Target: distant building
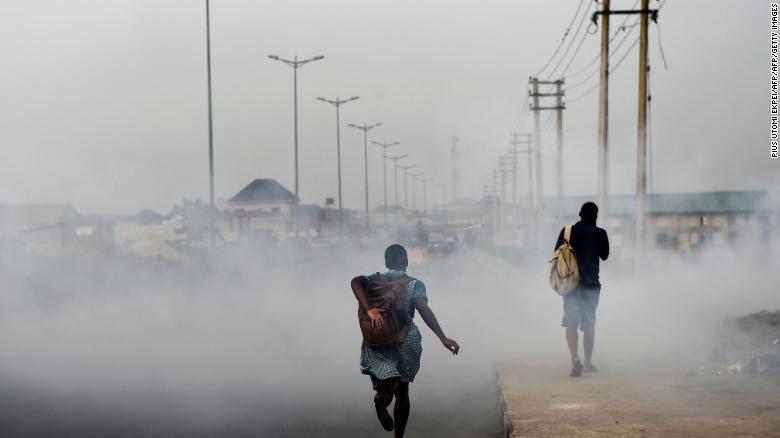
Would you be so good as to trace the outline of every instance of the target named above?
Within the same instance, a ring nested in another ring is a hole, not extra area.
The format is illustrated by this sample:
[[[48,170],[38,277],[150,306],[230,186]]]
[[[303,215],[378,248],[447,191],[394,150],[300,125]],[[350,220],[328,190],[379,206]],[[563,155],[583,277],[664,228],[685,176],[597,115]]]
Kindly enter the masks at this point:
[[[20,243],[28,252],[40,254],[58,254],[67,250],[111,250],[115,247],[114,230],[114,222],[93,218],[83,217],[71,204],[33,204],[11,205],[0,204],[0,239]]]
[[[286,233],[293,229],[294,225],[293,211],[299,202],[295,195],[273,179],[255,179],[229,200],[226,205],[224,218],[227,223],[226,233],[234,237],[265,239],[273,238]]]
[[[690,251],[708,242],[723,243],[770,243],[772,229],[777,230],[780,225],[780,207],[772,201],[765,190],[727,191],[684,193],[648,193],[648,216],[645,241],[647,247],[661,250]],[[599,222],[610,232],[611,238],[617,246],[632,246],[635,239],[635,223],[636,197],[632,194],[610,195],[607,199],[606,215]],[[559,211],[556,198],[546,199],[548,215],[560,211],[562,223],[576,222],[580,206],[586,201],[595,201],[595,196],[575,196],[566,198]]]

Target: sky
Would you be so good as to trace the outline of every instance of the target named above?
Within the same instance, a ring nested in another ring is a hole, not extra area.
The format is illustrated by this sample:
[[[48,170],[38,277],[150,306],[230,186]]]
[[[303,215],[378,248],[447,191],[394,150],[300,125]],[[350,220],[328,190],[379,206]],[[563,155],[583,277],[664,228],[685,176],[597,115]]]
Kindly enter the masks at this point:
[[[324,55],[325,59],[299,69],[300,194],[303,202],[320,204],[337,193],[335,109],[315,98],[361,97],[341,107],[341,146],[344,207],[362,209],[364,200],[363,135],[346,124],[385,123],[370,132],[369,140],[402,142],[393,152],[410,155],[407,162],[442,184],[450,181],[452,135],[459,137],[459,196],[480,197],[500,154],[507,152],[510,131],[534,128],[526,107],[527,78],[538,71],[552,55],[578,6],[579,0],[388,1],[342,0],[291,0],[285,1],[211,0],[211,19],[216,197],[229,198],[255,178],[274,178],[293,190],[293,120],[292,69],[267,58],[268,53],[284,57]],[[131,214],[147,207],[166,212],[183,197],[208,199],[208,163],[205,2],[196,0],[5,0],[0,3],[0,143],[0,203],[71,203],[82,213]],[[652,190],[659,192],[758,189],[777,189],[779,161],[769,159],[769,2],[758,0],[666,0],[657,25],[650,26]],[[610,77],[609,192],[630,194],[635,188],[638,52],[634,47]],[[567,194],[594,194],[596,189],[597,92],[567,104],[564,114],[564,183]],[[596,84],[597,77],[586,78],[595,66],[576,76],[598,54],[598,32],[586,36],[568,71],[566,99],[574,99]],[[554,193],[555,134],[548,114],[541,114],[545,195]],[[369,146],[369,194],[372,208],[382,203],[382,160],[380,147]],[[615,65],[639,33],[632,27],[625,43],[615,51],[611,63]],[[567,56],[572,56],[586,30],[594,32],[586,19]],[[613,0],[613,9],[632,7],[634,0]],[[429,201],[441,201],[441,189],[430,186]],[[525,174],[520,174],[518,190],[524,192]],[[582,8],[595,7],[591,0],[584,0]],[[623,18],[613,17],[613,32]]]

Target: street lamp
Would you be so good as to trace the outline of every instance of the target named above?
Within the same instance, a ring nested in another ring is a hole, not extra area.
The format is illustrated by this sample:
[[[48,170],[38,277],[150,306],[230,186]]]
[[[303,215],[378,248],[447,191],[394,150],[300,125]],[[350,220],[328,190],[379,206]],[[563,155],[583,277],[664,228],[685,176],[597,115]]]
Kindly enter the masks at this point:
[[[398,203],[398,188],[397,173],[399,167],[398,162],[399,160],[404,158],[408,156],[408,154],[402,154],[404,155],[390,156],[386,156],[386,158],[392,160],[394,163],[394,201],[396,209],[400,207]]]
[[[339,218],[339,236],[343,236],[343,222],[342,199],[341,165],[340,152],[340,106],[344,104],[358,99],[358,96],[354,96],[347,99],[340,100],[337,96],[335,100],[331,100],[321,97],[316,99],[333,105],[336,109],[336,126],[337,148],[337,162],[338,184],[338,196]]]
[[[427,213],[427,189],[428,183],[434,181],[433,178],[421,178],[421,182],[422,182],[424,186],[423,189],[423,214],[426,215]]]
[[[297,72],[298,68],[310,62],[321,60],[325,56],[315,56],[309,59],[299,60],[297,55],[291,60],[281,58],[276,55],[267,55],[270,59],[282,62],[287,65],[293,68],[294,96],[294,187],[296,199],[295,212],[295,236],[297,241],[299,234],[299,210],[298,205],[300,202],[299,194],[298,151],[298,103],[297,80]]]
[[[388,142],[383,143],[372,141],[372,143],[383,148],[383,162],[384,184],[384,214],[385,226],[389,225],[388,224],[387,187],[387,173],[386,162],[388,158],[387,153],[387,148],[401,144],[399,142],[387,143]]]
[[[380,122],[372,125],[368,125],[364,122],[363,126],[353,125],[355,124],[350,124],[347,126],[362,130],[364,135],[364,161],[365,183],[365,205],[366,223],[366,227],[368,230],[370,226],[369,217],[369,205],[368,172],[367,145],[368,143],[367,138],[367,134],[368,130],[381,126],[384,123]]]
[[[408,186],[407,182],[408,178],[408,171],[411,169],[416,167],[416,165],[407,165],[405,166],[397,166],[400,168],[404,170],[404,209],[408,211],[408,189],[407,191]]]
[[[411,176],[412,180],[412,210],[416,212],[416,178],[423,175],[423,172],[418,172],[414,173],[410,173],[409,176]]]
[[[214,164],[213,141],[212,93],[211,60],[210,27],[210,13],[209,0],[205,0],[206,14],[206,30],[207,80],[208,102],[208,147],[209,169],[209,223],[210,245],[212,249],[216,247],[215,212],[216,208],[215,204],[214,183]]]
[[[437,183],[437,184],[442,190],[442,204],[446,203],[446,195],[448,187],[448,184],[444,183]]]

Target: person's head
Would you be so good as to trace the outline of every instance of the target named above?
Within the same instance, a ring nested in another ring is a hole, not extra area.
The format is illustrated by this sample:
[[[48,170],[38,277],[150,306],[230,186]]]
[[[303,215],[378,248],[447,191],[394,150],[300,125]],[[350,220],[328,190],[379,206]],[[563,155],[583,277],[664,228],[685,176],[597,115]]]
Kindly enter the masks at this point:
[[[398,244],[393,244],[388,247],[385,252],[385,264],[388,269],[397,270],[404,270],[407,268],[408,264],[407,252],[404,247]]]
[[[598,216],[598,208],[596,204],[592,202],[587,202],[582,205],[580,210],[579,215],[582,220],[595,222]]]

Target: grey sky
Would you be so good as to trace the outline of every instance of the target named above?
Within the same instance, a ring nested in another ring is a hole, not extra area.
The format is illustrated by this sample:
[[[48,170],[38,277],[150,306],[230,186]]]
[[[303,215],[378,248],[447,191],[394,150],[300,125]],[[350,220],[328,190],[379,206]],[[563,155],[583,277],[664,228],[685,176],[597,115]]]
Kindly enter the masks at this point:
[[[212,0],[216,185],[218,197],[230,197],[254,177],[273,177],[292,189],[292,71],[266,57],[270,52],[281,56],[325,54],[325,60],[300,69],[301,194],[305,203],[319,203],[336,193],[334,109],[314,98],[359,95],[361,100],[343,106],[344,206],[362,207],[362,135],[345,124],[382,121],[386,125],[371,132],[373,139],[403,142],[399,150],[428,175],[448,183],[450,135],[461,137],[463,193],[476,196],[488,181],[497,154],[506,148],[510,130],[532,128],[522,108],[527,77],[543,65],[558,42],[578,1],[364,1],[353,0],[264,2],[260,1]],[[0,202],[71,202],[82,212],[131,213],[146,207],[167,211],[181,196],[207,198],[207,164],[204,1],[194,0],[28,0],[0,2],[0,145]],[[658,192],[777,187],[778,162],[768,159],[769,7],[766,1],[668,0],[659,18],[668,71],[661,66],[656,27],[651,26],[650,43],[654,187]],[[634,190],[637,54],[634,50],[611,78],[610,191],[627,192]],[[595,193],[596,92],[565,111],[566,183],[568,193]],[[375,146],[370,151],[372,205],[381,203],[381,153]],[[544,131],[545,192],[552,191],[553,131]],[[570,71],[577,71],[597,53],[598,36],[588,36]],[[568,94],[573,97],[588,89],[595,79]],[[632,0],[614,0],[614,7],[631,7]],[[613,59],[614,64],[633,40],[633,34]],[[428,195],[439,200],[437,187]]]

